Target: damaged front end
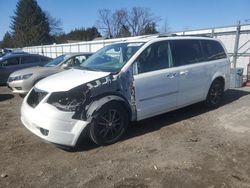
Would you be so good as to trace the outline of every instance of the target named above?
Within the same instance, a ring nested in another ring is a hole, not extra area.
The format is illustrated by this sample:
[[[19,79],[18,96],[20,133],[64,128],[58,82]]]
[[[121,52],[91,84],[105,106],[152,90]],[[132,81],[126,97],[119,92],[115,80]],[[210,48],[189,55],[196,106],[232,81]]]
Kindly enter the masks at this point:
[[[90,96],[90,91],[86,85],[86,84],[79,86],[68,91],[58,92],[56,92],[52,93],[50,97],[48,98],[47,103],[48,103],[55,107],[59,110],[69,112],[74,112],[79,116],[75,116],[75,115],[71,118],[78,119],[82,119],[82,120],[86,119],[86,116],[83,116],[86,114],[84,110],[85,110],[84,106],[86,106],[87,101],[91,101],[89,100]]]
[[[71,112],[75,112],[71,118],[81,120],[88,120],[92,114],[87,113],[93,103],[103,98],[111,95],[115,96],[119,96],[124,103],[126,103],[128,108],[132,109],[132,119],[136,116],[135,103],[133,85],[132,74],[126,74],[126,78],[123,76],[114,76],[111,74],[107,76],[100,78],[84,84],[65,92],[66,91],[60,92],[53,92],[46,102],[50,104],[62,111]],[[91,113],[97,109],[90,109]]]

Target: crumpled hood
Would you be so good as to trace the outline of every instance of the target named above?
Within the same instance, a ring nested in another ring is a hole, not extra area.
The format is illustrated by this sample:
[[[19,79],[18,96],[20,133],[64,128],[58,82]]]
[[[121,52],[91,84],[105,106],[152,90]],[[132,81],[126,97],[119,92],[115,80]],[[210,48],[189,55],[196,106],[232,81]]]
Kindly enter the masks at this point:
[[[89,82],[103,77],[107,76],[111,73],[109,72],[101,72],[85,70],[77,69],[70,69],[50,76],[42,80],[35,85],[36,88],[47,92],[52,92],[67,91],[73,88],[78,86]]]
[[[36,66],[37,67],[25,68],[14,72],[9,76],[12,77],[23,75],[29,74],[33,73],[31,74],[37,73],[42,71],[46,71],[45,72],[50,70],[51,69],[50,67],[46,67]]]

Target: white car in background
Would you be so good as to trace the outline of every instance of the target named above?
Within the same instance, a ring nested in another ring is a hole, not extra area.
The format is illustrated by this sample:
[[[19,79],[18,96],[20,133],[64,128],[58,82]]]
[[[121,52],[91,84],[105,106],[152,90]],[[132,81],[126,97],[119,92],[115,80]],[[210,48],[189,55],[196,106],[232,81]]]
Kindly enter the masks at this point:
[[[124,134],[130,121],[138,121],[202,101],[205,101],[208,106],[215,108],[219,106],[222,100],[223,92],[229,88],[230,72],[230,63],[225,49],[221,42],[215,39],[202,37],[158,37],[149,37],[112,44],[104,47],[88,59],[80,67],[71,69],[51,76],[44,79],[37,84],[35,86],[24,99],[21,110],[21,119],[26,128],[43,139],[53,143],[69,146],[75,146],[81,133],[87,132],[95,143],[101,145],[111,144],[118,141]]]

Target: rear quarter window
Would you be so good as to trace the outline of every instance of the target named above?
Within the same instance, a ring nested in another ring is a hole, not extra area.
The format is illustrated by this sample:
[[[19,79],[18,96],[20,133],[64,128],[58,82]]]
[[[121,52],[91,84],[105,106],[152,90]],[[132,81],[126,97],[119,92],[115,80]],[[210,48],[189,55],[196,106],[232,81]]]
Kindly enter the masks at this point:
[[[226,54],[223,47],[222,46],[218,41],[208,40],[203,40],[201,41],[202,45],[206,58],[206,60],[210,61],[213,60],[221,59],[226,58]]]
[[[11,57],[13,58],[9,58],[1,62],[1,66],[8,66],[6,67],[11,66],[18,65],[19,63],[19,57]]]
[[[172,53],[174,62],[174,66],[178,66],[187,65],[200,62],[205,61],[204,54],[203,56],[201,45],[199,40],[193,40],[187,39],[189,40],[173,40],[170,42],[171,46]]]
[[[41,61],[47,61],[51,60],[51,58],[43,56],[40,56]]]
[[[21,64],[26,64],[35,63],[39,63],[40,61],[40,60],[39,56],[22,56],[21,59]]]

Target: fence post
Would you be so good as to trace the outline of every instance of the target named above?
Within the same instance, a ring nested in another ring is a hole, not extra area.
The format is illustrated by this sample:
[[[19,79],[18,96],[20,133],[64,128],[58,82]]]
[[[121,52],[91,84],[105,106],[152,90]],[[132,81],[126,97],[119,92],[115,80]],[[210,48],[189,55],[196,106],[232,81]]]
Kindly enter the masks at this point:
[[[234,46],[233,61],[233,67],[235,70],[237,62],[238,50],[239,42],[240,34],[241,24],[240,26],[240,21],[239,21],[236,29],[235,42]]]
[[[50,57],[53,58],[52,54],[52,50],[50,45]]]
[[[214,28],[212,28],[211,33],[212,38],[214,38]]]
[[[57,51],[57,45],[55,45],[55,49],[56,57],[58,56]]]
[[[89,52],[92,52],[91,45],[91,43],[89,43]]]
[[[42,48],[41,51],[42,55],[44,55],[43,44],[42,42],[41,47]]]
[[[61,52],[62,54],[60,55],[64,54],[63,47],[62,43],[61,46]]]

